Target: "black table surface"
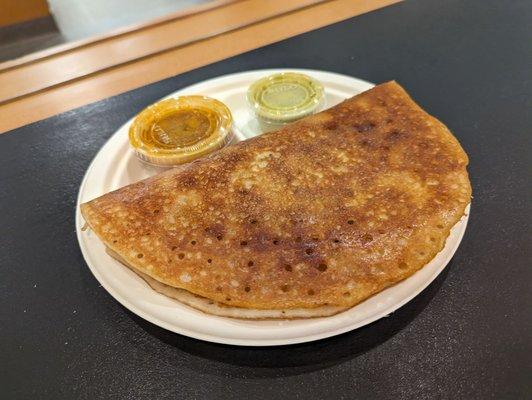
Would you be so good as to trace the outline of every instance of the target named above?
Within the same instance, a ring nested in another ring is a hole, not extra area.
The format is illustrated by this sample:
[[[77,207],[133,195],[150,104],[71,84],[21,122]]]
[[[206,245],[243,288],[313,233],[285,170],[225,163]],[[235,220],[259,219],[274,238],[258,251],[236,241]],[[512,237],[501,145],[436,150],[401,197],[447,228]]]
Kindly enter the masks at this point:
[[[532,116],[532,1],[448,1],[425,0],[404,2],[238,56],[14,130],[0,136],[0,399],[145,399],[168,398],[207,399],[346,399],[350,398],[375,399],[481,399],[532,398],[531,299],[530,164]],[[74,213],[77,190],[88,164],[112,133],[139,110],[170,92],[199,81],[227,73],[269,67],[301,67],[335,71],[375,82],[397,79],[422,106],[449,125],[470,156],[470,173],[474,194],[468,229],[461,245],[448,267],[422,294],[390,316],[353,332],[313,343],[275,348],[245,348],[207,343],[175,334],[146,322],[119,305],[98,283],[84,263],[75,234]]]

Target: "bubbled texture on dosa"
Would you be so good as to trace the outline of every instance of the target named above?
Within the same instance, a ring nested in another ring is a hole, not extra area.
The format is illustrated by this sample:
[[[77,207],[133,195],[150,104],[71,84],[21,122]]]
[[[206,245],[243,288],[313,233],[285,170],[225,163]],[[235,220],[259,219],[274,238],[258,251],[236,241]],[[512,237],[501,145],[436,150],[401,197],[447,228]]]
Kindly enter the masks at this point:
[[[113,251],[108,248],[106,250],[110,256],[122,263],[136,273],[154,290],[159,293],[206,313],[219,316],[243,319],[252,319],[256,320],[267,319],[304,319],[329,316],[336,314],[345,310],[345,307],[328,305],[324,305],[311,308],[266,309],[261,309],[237,307],[221,303],[193,294],[187,290],[167,285],[139,271],[129,264]]]
[[[260,309],[310,308],[325,305],[349,307],[409,276],[425,265],[442,249],[451,228],[462,216],[471,196],[471,188],[466,169],[468,159],[458,142],[443,124],[420,109],[397,83],[391,82],[376,87],[330,109],[280,130],[238,143],[208,157],[107,194],[80,206],[85,219],[103,242],[136,269],[167,285],[178,287],[223,304]]]

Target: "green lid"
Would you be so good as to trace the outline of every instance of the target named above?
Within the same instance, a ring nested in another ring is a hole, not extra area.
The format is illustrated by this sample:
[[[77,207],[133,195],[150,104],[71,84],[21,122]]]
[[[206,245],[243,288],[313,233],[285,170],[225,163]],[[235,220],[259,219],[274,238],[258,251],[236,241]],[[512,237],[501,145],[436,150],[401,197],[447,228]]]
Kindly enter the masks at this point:
[[[286,72],[268,76],[257,81],[250,86],[247,96],[250,105],[258,117],[270,123],[282,123],[291,122],[315,112],[323,102],[323,86],[317,81],[306,75],[298,73]]]

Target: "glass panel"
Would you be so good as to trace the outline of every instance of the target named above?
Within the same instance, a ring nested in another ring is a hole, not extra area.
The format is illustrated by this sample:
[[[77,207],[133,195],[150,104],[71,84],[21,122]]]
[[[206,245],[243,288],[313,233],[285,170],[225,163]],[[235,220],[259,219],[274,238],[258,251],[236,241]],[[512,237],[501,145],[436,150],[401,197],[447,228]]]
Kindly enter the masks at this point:
[[[17,0],[0,0],[0,12],[3,16],[0,20],[0,62],[13,59],[60,44],[81,40],[112,32],[119,29],[145,22],[207,3],[213,0],[57,0],[28,0],[32,7],[17,7]]]

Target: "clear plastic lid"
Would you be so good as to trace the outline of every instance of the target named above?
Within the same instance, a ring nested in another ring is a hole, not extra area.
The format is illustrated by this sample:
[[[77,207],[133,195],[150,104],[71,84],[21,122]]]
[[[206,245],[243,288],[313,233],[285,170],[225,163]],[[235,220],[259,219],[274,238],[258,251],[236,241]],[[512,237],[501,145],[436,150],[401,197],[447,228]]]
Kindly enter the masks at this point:
[[[159,166],[171,166],[188,162],[206,155],[227,145],[233,139],[231,111],[221,102],[205,96],[182,96],[161,101],[150,106],[137,115],[129,130],[129,141],[136,154],[142,161]]]
[[[288,123],[314,113],[323,105],[324,97],[324,93],[323,86],[316,80],[306,75],[298,73],[286,72],[271,75],[254,82],[248,89],[247,97],[250,106],[259,119],[266,123],[278,125]]]

